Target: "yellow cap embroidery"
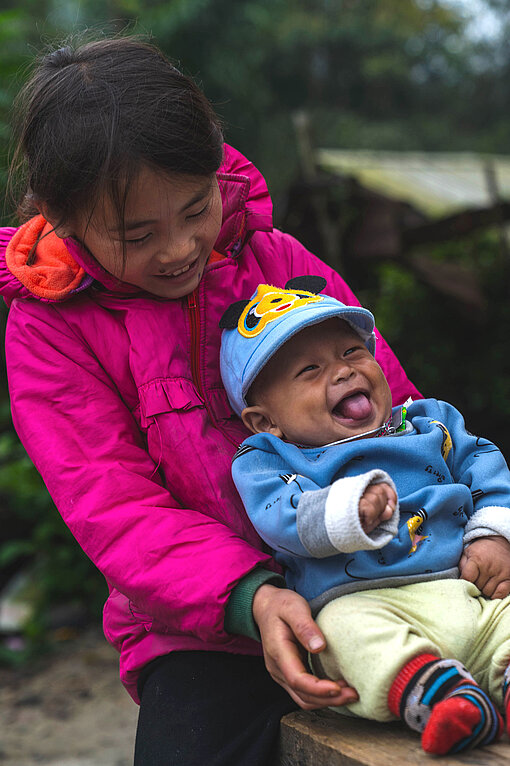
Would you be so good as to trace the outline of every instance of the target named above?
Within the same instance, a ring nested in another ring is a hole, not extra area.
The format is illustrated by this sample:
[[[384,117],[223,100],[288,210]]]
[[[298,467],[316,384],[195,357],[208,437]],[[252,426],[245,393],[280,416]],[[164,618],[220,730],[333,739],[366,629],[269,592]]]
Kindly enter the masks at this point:
[[[259,285],[256,295],[248,304],[241,315],[238,322],[238,330],[245,338],[251,338],[261,333],[268,323],[277,319],[291,310],[306,304],[318,302],[323,300],[323,296],[306,291],[287,290],[266,285]]]

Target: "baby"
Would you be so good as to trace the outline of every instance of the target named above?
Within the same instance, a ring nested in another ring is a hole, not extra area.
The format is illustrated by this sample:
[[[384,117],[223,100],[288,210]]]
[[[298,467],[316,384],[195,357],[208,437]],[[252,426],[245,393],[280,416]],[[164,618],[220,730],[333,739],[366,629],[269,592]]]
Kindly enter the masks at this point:
[[[488,744],[500,737],[503,726],[498,708],[510,713],[510,473],[502,454],[492,443],[467,433],[461,414],[449,404],[428,398],[392,408],[391,393],[376,359],[373,314],[320,294],[326,283],[319,277],[298,277],[281,289],[261,284],[251,299],[233,304],[222,317],[221,370],[231,405],[254,435],[245,440],[233,459],[233,477],[251,520],[285,570],[287,584],[307,599],[327,640],[327,649],[312,658],[315,673],[334,679],[343,678],[359,693],[359,700],[347,706],[349,713],[381,721],[400,718],[411,728],[422,733],[422,746],[428,753],[443,754]]]

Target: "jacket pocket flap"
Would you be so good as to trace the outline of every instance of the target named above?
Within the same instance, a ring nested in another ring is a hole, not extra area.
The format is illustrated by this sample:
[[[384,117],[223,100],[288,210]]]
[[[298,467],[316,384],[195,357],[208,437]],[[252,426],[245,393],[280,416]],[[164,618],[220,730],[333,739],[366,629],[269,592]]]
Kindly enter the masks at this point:
[[[203,406],[203,401],[191,380],[184,378],[166,378],[153,380],[139,388],[142,422],[158,414],[178,410],[189,410],[193,408]]]

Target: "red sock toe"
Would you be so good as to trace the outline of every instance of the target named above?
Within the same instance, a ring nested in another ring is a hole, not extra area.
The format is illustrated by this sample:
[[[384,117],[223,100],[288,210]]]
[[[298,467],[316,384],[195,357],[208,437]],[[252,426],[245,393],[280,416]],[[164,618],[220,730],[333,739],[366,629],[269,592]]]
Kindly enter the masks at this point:
[[[510,684],[504,690],[504,706],[506,722],[506,729],[507,735],[510,739]]]
[[[481,711],[470,701],[461,697],[453,697],[443,700],[434,707],[422,735],[422,746],[425,751],[434,754],[443,755],[449,752],[459,743],[470,736],[475,728],[481,722]]]

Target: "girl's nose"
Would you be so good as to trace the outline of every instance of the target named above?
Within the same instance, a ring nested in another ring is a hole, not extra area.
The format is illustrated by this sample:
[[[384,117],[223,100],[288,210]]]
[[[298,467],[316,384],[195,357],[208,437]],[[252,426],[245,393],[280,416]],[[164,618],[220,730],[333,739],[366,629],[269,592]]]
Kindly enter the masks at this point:
[[[159,260],[162,264],[166,265],[170,264],[185,265],[193,254],[195,249],[195,244],[193,238],[173,238],[167,245],[164,251],[159,254]]]

